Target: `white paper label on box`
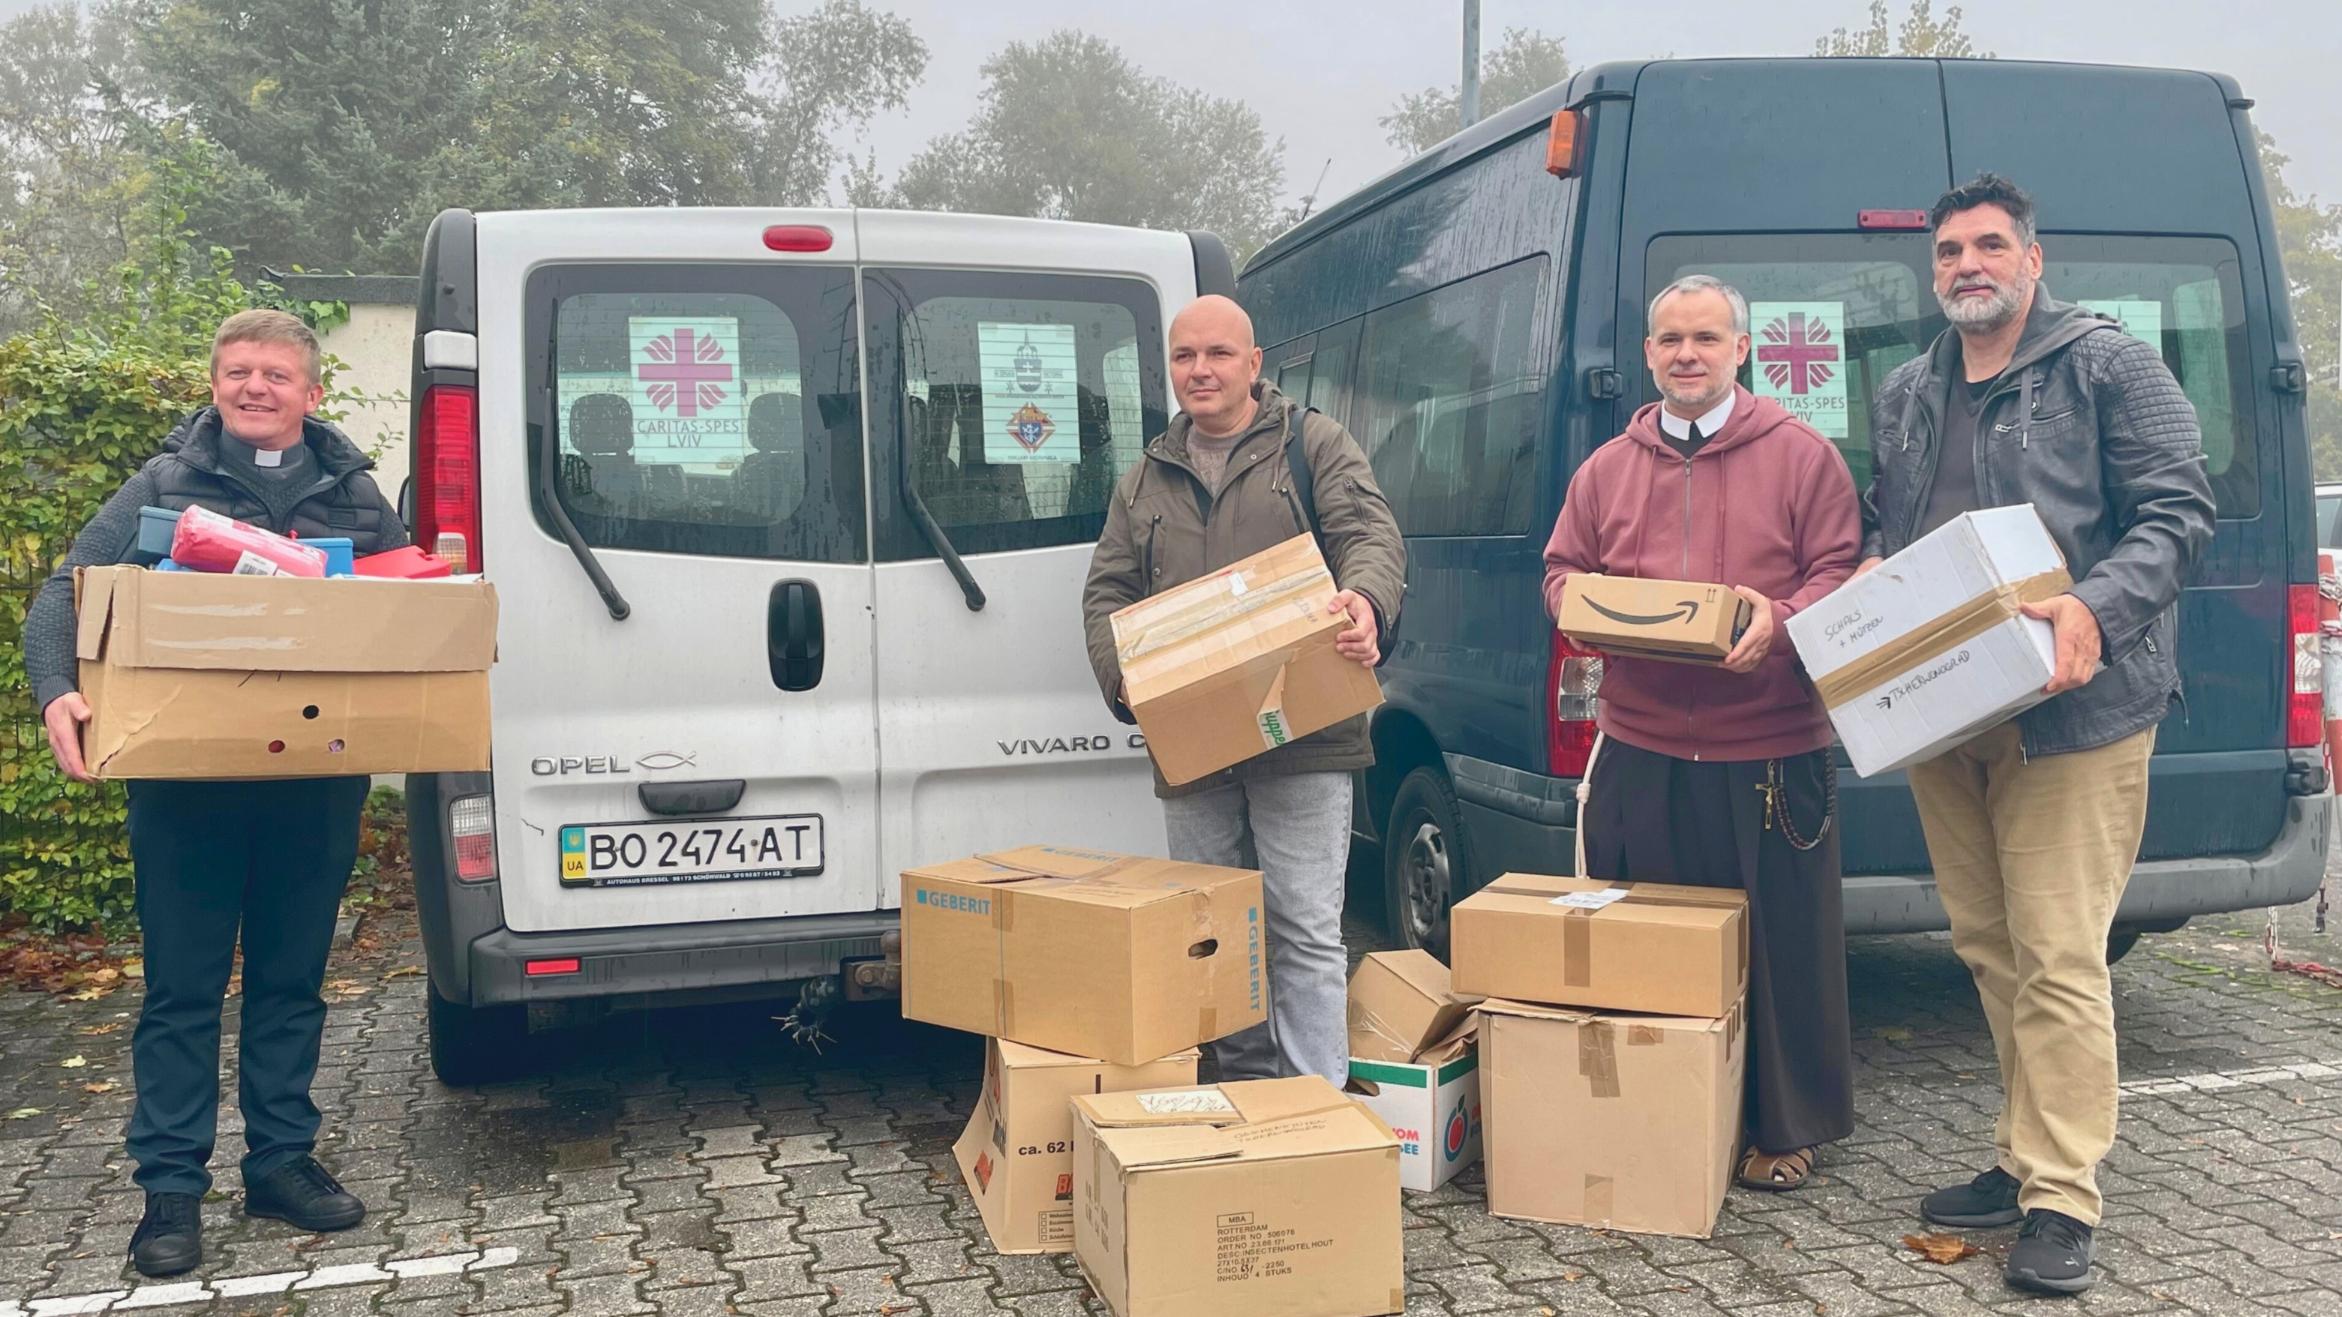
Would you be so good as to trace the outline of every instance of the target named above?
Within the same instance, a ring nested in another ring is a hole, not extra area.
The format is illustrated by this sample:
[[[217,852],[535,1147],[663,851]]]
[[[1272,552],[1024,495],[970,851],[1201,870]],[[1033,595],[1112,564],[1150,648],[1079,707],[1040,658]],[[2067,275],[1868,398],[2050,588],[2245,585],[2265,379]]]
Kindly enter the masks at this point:
[[[1247,593],[1248,587],[1244,577],[1240,572],[1230,573],[1230,593],[1236,597],[1241,597]]]
[[[231,574],[245,575],[268,576],[283,574],[283,568],[276,563],[249,550],[241,552]]]
[[[1073,325],[978,322],[977,331],[982,387],[985,461],[1006,464],[1075,463],[1080,460],[1077,328]]]
[[[1273,749],[1286,745],[1290,739],[1284,712],[1279,705],[1262,710],[1258,715],[1258,725],[1265,748]]]
[[[1625,898],[1629,893],[1627,889],[1610,888],[1597,891],[1569,893],[1553,899],[1550,903],[1559,906],[1581,909],[1598,910]]]
[[[1238,1115],[1236,1107],[1218,1089],[1189,1090],[1138,1094],[1138,1102],[1147,1113],[1159,1115],[1175,1114]]]
[[[1801,302],[1756,302],[1750,307],[1753,345],[1752,392],[1772,399],[1827,438],[1848,438],[1848,374],[1844,357],[1844,303],[1835,301]]]

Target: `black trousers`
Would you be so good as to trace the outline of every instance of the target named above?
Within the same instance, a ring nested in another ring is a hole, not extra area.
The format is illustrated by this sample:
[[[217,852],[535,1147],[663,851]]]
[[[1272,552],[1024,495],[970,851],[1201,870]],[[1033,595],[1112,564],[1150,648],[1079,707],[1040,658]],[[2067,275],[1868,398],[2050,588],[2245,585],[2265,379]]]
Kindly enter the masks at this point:
[[[1838,826],[1821,829],[1827,813],[1827,751],[1780,759],[1785,805],[1801,840],[1821,839],[1811,850],[1796,850],[1777,820],[1766,826],[1767,761],[1716,763],[1678,759],[1605,738],[1594,768],[1584,820],[1588,876],[1743,889],[1749,896],[1751,954],[1745,1123],[1749,1141],[1765,1152],[1783,1153],[1844,1138],[1853,1128],[1852,1068]]]
[[[242,1170],[248,1181],[312,1151],[321,1118],[310,1096],[327,1011],[320,992],[340,903],[357,854],[360,813],[370,782],[359,777],[270,781],[135,782],[129,788],[129,831],[144,944],[146,993],[133,1041],[135,1103],[126,1138],[138,1185],[150,1192],[207,1193],[218,1106],[222,1004],[240,934],[243,948],[238,1091],[247,1147]]]

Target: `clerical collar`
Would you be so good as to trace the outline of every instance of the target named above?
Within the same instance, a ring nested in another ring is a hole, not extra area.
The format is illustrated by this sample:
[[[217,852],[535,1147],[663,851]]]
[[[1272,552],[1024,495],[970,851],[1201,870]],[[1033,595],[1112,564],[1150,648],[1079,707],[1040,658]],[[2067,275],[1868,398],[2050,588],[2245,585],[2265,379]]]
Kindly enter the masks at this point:
[[[1702,437],[1712,439],[1721,432],[1733,412],[1737,390],[1727,394],[1718,405],[1697,419],[1696,424]],[[1680,440],[1688,440],[1694,422],[1678,417],[1662,405],[1660,416],[1660,423],[1665,434]]]

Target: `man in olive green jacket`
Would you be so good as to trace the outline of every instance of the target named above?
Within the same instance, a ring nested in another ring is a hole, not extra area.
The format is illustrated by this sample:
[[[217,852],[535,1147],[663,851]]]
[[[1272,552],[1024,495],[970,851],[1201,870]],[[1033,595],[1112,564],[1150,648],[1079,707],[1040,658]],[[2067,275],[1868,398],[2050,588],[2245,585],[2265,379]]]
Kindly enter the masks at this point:
[[[1130,603],[1213,572],[1312,529],[1312,515],[1294,481],[1286,445],[1299,441],[1314,494],[1314,519],[1339,592],[1329,607],[1352,622],[1336,639],[1340,654],[1371,667],[1380,664],[1404,592],[1404,549],[1398,526],[1358,443],[1331,417],[1293,411],[1299,406],[1259,378],[1261,357],[1248,316],[1228,298],[1207,295],[1175,317],[1170,334],[1173,386],[1183,409],[1117,484],[1082,600],[1088,649],[1102,692],[1118,718],[1131,722],[1109,617]],[[1212,1047],[1223,1080],[1318,1074],[1339,1086],[1347,1077],[1346,962],[1340,927],[1350,834],[1354,772],[1374,762],[1366,718],[1361,715],[1177,789],[1159,783],[1173,859],[1263,870],[1269,955],[1269,1019]]]

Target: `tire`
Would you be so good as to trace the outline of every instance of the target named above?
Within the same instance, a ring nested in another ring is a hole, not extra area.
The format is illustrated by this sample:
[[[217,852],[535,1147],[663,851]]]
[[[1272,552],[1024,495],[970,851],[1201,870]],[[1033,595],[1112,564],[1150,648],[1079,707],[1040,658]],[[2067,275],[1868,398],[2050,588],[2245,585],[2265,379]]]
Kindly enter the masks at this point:
[[[447,1001],[434,989],[428,989],[427,1027],[431,1068],[443,1084],[461,1088],[502,1081],[527,1073],[531,1059],[526,1011],[522,1006],[468,1007]]]
[[[1399,949],[1425,949],[1444,960],[1448,953],[1448,914],[1470,871],[1455,793],[1444,774],[1432,767],[1419,767],[1407,774],[1398,787],[1384,834],[1383,856],[1386,921],[1390,937]]]
[[[2134,927],[2116,927],[2110,931],[2107,944],[2106,962],[2111,965],[2121,960],[2137,946],[2145,930]]]

